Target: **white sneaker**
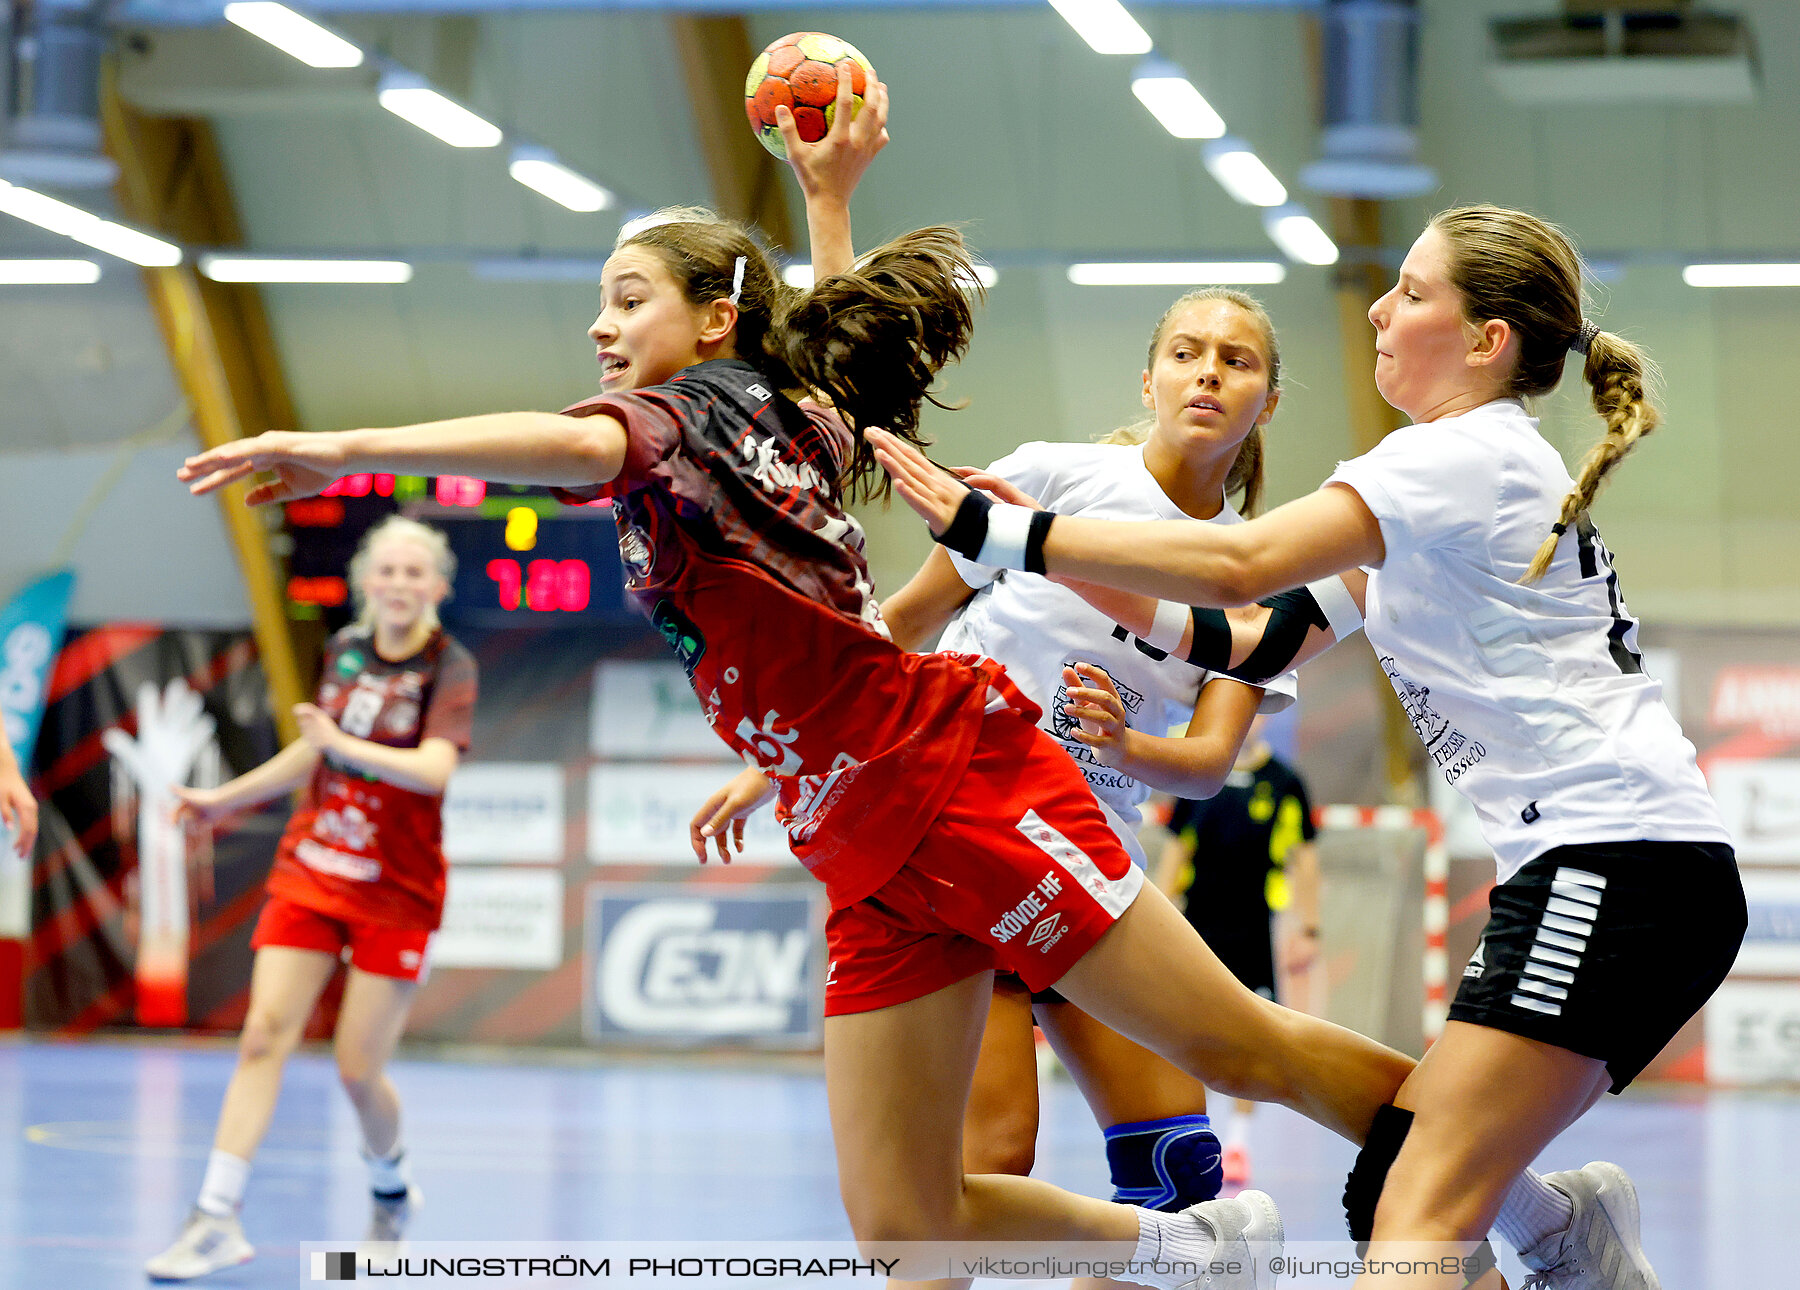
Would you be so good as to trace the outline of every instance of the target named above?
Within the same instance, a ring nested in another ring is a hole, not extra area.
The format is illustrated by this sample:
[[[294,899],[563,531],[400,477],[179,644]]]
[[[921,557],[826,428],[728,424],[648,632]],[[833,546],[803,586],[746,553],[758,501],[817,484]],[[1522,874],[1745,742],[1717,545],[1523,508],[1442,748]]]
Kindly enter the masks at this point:
[[[145,1271],[153,1280],[176,1281],[188,1280],[242,1264],[252,1259],[255,1251],[246,1239],[238,1215],[219,1216],[195,1207],[179,1236],[169,1248],[146,1262]]]
[[[403,1195],[393,1198],[373,1197],[370,1221],[364,1237],[358,1248],[359,1261],[366,1259],[382,1265],[404,1256],[404,1239],[406,1230],[413,1216],[422,1205],[422,1193],[416,1185],[410,1184]]]
[[[403,1238],[407,1226],[416,1212],[422,1205],[422,1193],[416,1185],[409,1184],[406,1193],[390,1198],[374,1195],[372,1201],[371,1220],[364,1239],[369,1242],[396,1242]]]
[[[1567,1230],[1550,1235],[1530,1249],[1519,1251],[1520,1259],[1531,1272],[1522,1290],[1661,1290],[1659,1279],[1641,1249],[1639,1227],[1639,1208],[1634,1186],[1625,1171],[1615,1164],[1594,1161],[1578,1171],[1562,1171],[1545,1175],[1544,1180],[1571,1197],[1574,1215]]]
[[[1231,1262],[1244,1269],[1235,1275],[1205,1272],[1196,1280],[1184,1284],[1198,1290],[1268,1290],[1277,1283],[1273,1263],[1282,1253],[1284,1245],[1284,1225],[1274,1200],[1262,1191],[1246,1190],[1233,1197],[1201,1202],[1182,1211],[1212,1231],[1216,1242],[1212,1263]]]

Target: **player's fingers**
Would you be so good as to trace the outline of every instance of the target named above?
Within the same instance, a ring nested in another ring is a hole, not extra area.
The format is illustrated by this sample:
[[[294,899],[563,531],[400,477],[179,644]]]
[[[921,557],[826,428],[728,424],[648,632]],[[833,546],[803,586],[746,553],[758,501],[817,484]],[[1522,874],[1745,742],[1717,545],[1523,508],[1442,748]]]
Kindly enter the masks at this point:
[[[799,150],[806,146],[800,135],[794,113],[785,105],[778,105],[776,109],[776,125],[785,145],[790,163],[799,155]]]
[[[233,465],[220,467],[205,473],[190,476],[189,486],[191,495],[198,496],[209,494],[254,474],[257,468],[251,463],[243,462]]]
[[[739,818],[733,822],[732,837],[735,849],[739,855],[743,855],[746,820]]]
[[[849,137],[855,124],[852,118],[855,94],[853,87],[854,65],[853,60],[845,59],[836,64],[837,84],[832,124],[830,133],[840,138]]]

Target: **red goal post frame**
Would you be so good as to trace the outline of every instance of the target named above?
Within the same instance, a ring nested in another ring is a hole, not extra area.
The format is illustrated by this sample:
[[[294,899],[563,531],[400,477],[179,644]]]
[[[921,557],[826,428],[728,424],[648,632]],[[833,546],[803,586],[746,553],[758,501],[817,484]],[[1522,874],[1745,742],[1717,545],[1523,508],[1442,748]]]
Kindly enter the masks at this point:
[[[1375,807],[1337,804],[1314,808],[1314,825],[1320,830],[1379,829],[1391,831],[1419,831],[1425,835],[1423,916],[1424,944],[1422,970],[1424,989],[1422,1024],[1425,1045],[1428,1049],[1443,1032],[1448,1010],[1448,960],[1447,956],[1449,857],[1442,818],[1432,809],[1395,806]]]

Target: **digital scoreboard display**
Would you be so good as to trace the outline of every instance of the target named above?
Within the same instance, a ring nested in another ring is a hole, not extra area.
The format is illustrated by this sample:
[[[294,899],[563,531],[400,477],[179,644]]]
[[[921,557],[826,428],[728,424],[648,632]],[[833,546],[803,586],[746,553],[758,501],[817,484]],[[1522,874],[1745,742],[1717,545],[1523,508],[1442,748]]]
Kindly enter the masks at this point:
[[[342,478],[322,495],[285,504],[290,613],[297,619],[319,620],[332,631],[354,616],[354,600],[348,581],[349,564],[364,534],[389,514],[401,513],[444,530],[458,561],[452,595],[439,612],[447,626],[497,628],[636,619],[624,600],[616,536],[609,504],[569,506],[549,497],[547,490],[517,485],[493,485],[461,476],[428,477],[363,474]]]

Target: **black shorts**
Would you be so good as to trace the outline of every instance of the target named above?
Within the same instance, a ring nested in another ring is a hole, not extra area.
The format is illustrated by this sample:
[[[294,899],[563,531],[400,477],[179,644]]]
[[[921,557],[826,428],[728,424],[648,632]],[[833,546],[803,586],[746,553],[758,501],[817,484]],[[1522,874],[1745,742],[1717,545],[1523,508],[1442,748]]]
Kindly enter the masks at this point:
[[[1616,1094],[1626,1087],[1700,1009],[1729,972],[1747,928],[1747,909],[1733,851],[1722,843],[1629,841],[1555,848],[1529,862],[1490,894],[1490,917],[1449,1012],[1450,1020],[1488,1026],[1605,1061]]]

